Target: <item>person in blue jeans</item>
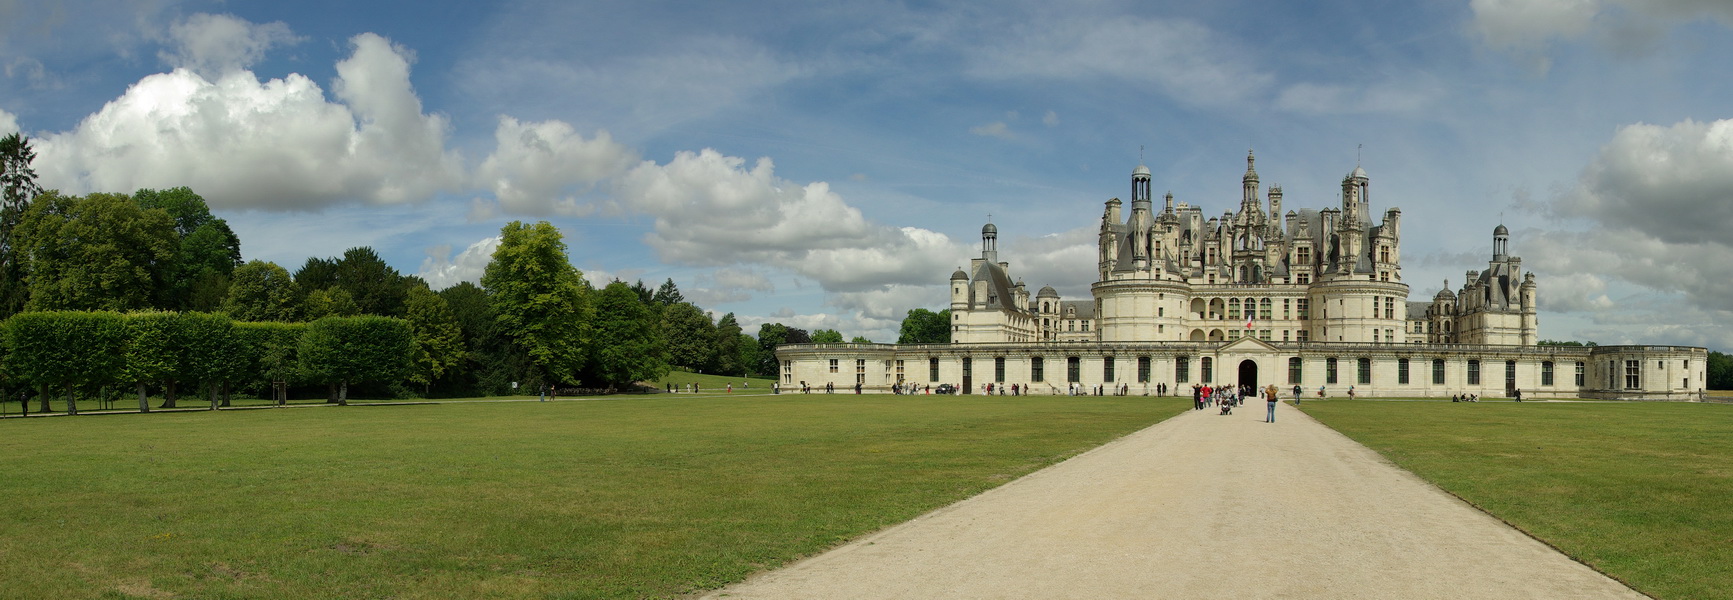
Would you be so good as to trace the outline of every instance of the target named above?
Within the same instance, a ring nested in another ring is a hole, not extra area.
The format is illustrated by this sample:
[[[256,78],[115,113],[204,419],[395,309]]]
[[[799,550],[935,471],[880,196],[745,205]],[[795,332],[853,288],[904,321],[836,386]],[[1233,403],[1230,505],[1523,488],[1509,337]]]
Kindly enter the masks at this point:
[[[1267,408],[1267,422],[1273,423],[1275,419],[1275,412],[1278,401],[1278,394],[1273,384],[1263,391],[1266,398]]]

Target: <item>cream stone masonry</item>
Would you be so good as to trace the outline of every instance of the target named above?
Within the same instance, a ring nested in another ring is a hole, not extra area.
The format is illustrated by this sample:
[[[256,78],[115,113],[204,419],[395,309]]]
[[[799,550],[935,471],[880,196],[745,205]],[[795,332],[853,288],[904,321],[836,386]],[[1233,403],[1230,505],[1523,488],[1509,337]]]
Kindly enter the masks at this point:
[[[951,345],[791,345],[778,348],[782,384],[884,391],[950,383],[971,394],[1014,384],[1037,393],[1069,393],[1077,388],[1189,394],[1192,384],[1298,385],[1309,395],[1342,395],[1351,387],[1360,394],[1440,397],[1453,395],[1620,398],[1684,400],[1703,398],[1707,356],[1705,348],[1664,346],[1537,347],[1536,280],[1509,251],[1509,229],[1498,224],[1487,269],[1467,272],[1464,286],[1454,293],[1447,284],[1428,302],[1411,302],[1401,272],[1400,209],[1391,207],[1374,223],[1368,173],[1358,165],[1341,180],[1340,207],[1283,211],[1283,189],[1272,185],[1263,203],[1253,154],[1248,153],[1238,209],[1206,220],[1202,209],[1165,196],[1159,213],[1153,206],[1150,169],[1140,164],[1132,173],[1131,212],[1123,216],[1121,199],[1106,200],[1098,237],[1098,275],[1089,300],[1065,300],[1049,285],[1033,295],[998,257],[996,225],[983,226],[981,255],[950,275]]]

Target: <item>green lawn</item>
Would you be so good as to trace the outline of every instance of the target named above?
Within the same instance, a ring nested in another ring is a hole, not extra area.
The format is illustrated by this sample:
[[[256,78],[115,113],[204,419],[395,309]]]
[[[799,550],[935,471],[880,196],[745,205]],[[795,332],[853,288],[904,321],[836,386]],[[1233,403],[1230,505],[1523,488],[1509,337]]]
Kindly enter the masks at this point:
[[[1413,472],[1591,566],[1657,598],[1733,598],[1733,405],[1686,403],[1503,403],[1334,401],[1302,403],[1304,411]]]
[[[969,496],[1186,410],[1185,400],[1104,397],[838,396],[637,396],[555,402],[498,402],[112,415],[0,421],[0,598],[332,597],[455,598],[518,597],[593,598],[668,597],[725,584]]]

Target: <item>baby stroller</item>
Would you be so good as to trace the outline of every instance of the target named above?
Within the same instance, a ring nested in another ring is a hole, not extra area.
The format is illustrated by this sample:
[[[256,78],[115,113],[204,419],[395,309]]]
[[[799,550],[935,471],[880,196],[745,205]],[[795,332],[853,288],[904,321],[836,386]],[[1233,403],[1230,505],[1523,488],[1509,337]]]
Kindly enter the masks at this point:
[[[1234,406],[1234,402],[1223,399],[1225,400],[1220,403],[1220,415],[1230,415]]]

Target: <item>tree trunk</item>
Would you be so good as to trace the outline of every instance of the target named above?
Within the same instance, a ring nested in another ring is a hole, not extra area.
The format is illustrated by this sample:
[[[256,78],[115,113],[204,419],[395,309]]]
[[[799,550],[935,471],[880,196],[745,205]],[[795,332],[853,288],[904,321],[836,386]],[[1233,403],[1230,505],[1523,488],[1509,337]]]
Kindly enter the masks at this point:
[[[73,393],[73,388],[72,384],[65,384],[64,388],[67,408],[67,414],[72,415],[78,414],[76,403]]]
[[[327,403],[332,403],[334,404],[339,402],[339,392],[337,384],[331,382],[328,386],[328,390]]]
[[[277,403],[280,407],[286,405],[286,382],[282,381],[273,382],[273,389],[276,397]]]
[[[47,413],[51,411],[49,397],[49,393],[50,387],[46,384],[42,384],[39,389],[40,393],[40,404],[39,413]]]
[[[231,407],[231,391],[229,382],[226,380],[220,384],[221,388],[221,407]]]
[[[219,398],[218,397],[218,385],[214,383],[207,384],[207,390],[210,410],[216,410],[218,407]]]
[[[147,386],[143,381],[137,382],[137,390],[140,413],[146,413],[150,412],[147,395]]]
[[[342,406],[347,406],[347,381],[345,378],[341,383],[338,399],[338,404]]]
[[[164,380],[164,387],[165,395],[163,403],[158,408],[177,408],[176,399],[176,383],[172,380]]]

